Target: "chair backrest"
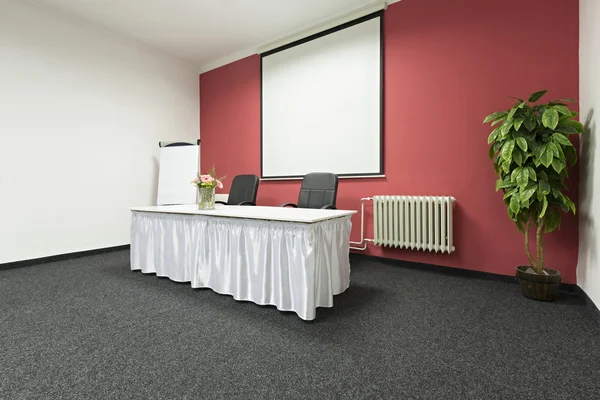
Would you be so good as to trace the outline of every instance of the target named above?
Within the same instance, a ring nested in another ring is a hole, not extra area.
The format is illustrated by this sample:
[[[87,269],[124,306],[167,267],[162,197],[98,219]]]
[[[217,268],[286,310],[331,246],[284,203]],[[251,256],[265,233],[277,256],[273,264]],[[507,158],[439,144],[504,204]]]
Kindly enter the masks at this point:
[[[254,203],[256,202],[256,200],[259,182],[259,178],[255,175],[251,174],[239,175],[235,176],[232,182],[227,203],[229,205],[236,205],[246,201]]]
[[[321,208],[326,205],[331,205],[336,208],[336,201],[338,185],[338,176],[332,173],[310,173],[304,176],[301,187],[297,205],[301,208]]]

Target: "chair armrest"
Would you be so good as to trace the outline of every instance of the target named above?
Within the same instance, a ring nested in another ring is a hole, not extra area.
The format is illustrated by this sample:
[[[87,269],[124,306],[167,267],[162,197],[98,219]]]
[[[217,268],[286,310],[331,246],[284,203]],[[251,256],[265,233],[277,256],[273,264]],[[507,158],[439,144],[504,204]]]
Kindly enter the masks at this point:
[[[323,209],[330,209],[335,210],[336,208],[332,205],[326,205],[320,208]]]
[[[299,207],[295,204],[293,203],[284,203],[286,204],[282,204],[281,207],[285,207],[290,206],[294,208],[295,208]]]
[[[248,201],[244,201],[244,202],[239,203],[236,205],[243,206],[253,206],[257,205],[253,202]]]
[[[227,205],[227,203],[222,201],[215,201],[215,204],[220,204]]]

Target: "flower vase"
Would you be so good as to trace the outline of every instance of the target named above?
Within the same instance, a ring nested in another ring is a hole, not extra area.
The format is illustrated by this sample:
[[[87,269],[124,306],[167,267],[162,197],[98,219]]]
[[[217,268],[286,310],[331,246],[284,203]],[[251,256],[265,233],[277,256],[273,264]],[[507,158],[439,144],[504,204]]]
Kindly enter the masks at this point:
[[[215,210],[215,188],[211,187],[199,187],[198,210]]]

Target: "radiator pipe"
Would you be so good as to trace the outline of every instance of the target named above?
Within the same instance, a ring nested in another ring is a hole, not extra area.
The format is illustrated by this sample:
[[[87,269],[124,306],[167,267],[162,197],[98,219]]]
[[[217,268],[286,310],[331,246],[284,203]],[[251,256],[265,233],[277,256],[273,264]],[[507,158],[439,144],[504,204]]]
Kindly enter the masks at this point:
[[[363,251],[367,249],[367,242],[373,242],[373,240],[371,239],[365,239],[364,236],[364,205],[365,201],[369,201],[374,199],[371,197],[370,197],[361,198],[361,237],[359,242],[356,242],[350,241],[350,249]],[[362,247],[355,247],[359,246],[362,245]]]
[[[363,251],[367,249],[367,243],[370,242],[374,242],[374,240],[372,239],[367,239],[369,238],[365,239],[364,238],[364,243],[363,247],[355,247],[351,246],[348,248],[355,250],[359,250]]]
[[[363,244],[364,240],[364,202],[367,201],[373,200],[373,198],[371,197],[367,197],[365,198],[361,198],[361,238],[359,242],[355,242],[351,241],[349,242],[350,244],[359,245]],[[365,245],[366,247],[366,242]]]

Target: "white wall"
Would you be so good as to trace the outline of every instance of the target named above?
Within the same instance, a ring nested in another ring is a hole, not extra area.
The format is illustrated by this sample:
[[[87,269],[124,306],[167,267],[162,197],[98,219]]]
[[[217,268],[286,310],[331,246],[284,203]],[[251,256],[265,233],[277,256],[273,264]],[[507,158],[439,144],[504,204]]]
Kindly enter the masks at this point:
[[[0,0],[0,263],[113,246],[129,243],[130,206],[155,204],[158,168],[158,140],[195,140],[199,134],[199,107],[198,74],[191,66],[138,46],[130,41],[20,0]]]
[[[578,284],[588,295],[600,308],[600,266],[598,257],[600,244],[600,148],[597,136],[597,122],[600,116],[600,23],[600,0],[580,0],[580,120],[586,124],[586,131],[582,137],[581,143],[580,174],[580,238],[577,277]]]

